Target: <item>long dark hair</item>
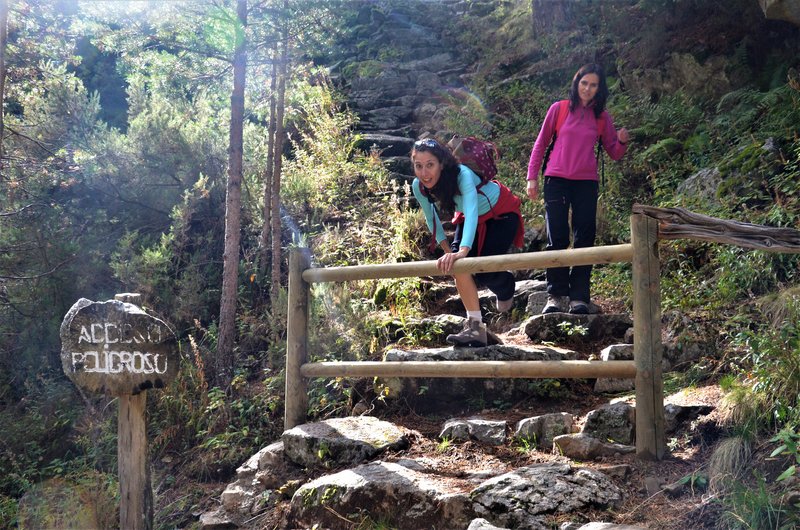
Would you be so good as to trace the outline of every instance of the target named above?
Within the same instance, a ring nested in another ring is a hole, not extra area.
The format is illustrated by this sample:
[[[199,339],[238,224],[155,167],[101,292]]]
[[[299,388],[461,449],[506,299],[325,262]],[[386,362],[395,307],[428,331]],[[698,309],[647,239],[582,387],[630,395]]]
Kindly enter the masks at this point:
[[[440,206],[443,211],[450,213],[455,212],[455,204],[454,199],[455,195],[460,193],[458,186],[458,176],[460,172],[459,164],[450,150],[437,141],[431,138],[426,138],[415,142],[411,153],[412,163],[416,153],[421,152],[429,152],[435,156],[442,165],[440,177],[436,185],[429,189],[421,186],[423,194],[433,198]]]
[[[577,71],[572,81],[569,94],[570,105],[569,106],[571,112],[580,106],[579,85],[580,81],[586,74],[596,74],[599,79],[599,84],[597,92],[593,100],[593,107],[596,118],[599,118],[604,110],[609,94],[605,73],[601,65],[595,63],[591,63],[583,66]]]

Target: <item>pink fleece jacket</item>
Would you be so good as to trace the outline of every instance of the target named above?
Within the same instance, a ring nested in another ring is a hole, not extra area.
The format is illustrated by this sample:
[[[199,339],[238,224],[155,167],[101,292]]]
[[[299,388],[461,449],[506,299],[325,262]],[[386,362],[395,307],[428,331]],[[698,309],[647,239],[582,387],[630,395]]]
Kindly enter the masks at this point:
[[[546,175],[575,180],[598,180],[597,161],[594,148],[597,142],[598,130],[597,123],[592,107],[581,107],[569,113],[559,132],[546,168]],[[552,139],[557,118],[558,102],[552,105],[548,111],[530,157],[527,175],[527,180],[537,180],[545,153]],[[605,110],[600,118],[605,124],[602,136],[602,146],[613,160],[619,160],[625,153],[628,147],[619,141],[611,116]]]

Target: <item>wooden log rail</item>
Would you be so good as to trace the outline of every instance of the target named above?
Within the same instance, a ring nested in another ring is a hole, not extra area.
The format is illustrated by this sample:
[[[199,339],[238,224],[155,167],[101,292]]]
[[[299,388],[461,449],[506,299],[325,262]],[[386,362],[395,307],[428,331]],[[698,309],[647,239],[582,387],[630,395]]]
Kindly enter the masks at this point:
[[[576,249],[561,251],[549,251],[469,258],[464,258],[457,261],[453,268],[453,273],[477,273],[510,270],[541,269],[545,268],[621,262],[632,262],[633,248],[631,244],[616,245]],[[437,269],[435,260],[428,261],[322,268],[310,268],[302,271],[302,279],[308,283],[341,282],[358,280],[407,277],[442,276],[441,272]]]
[[[786,228],[776,228],[714,218],[677,208],[657,208],[636,204],[631,217],[631,244],[463,259],[456,262],[453,272],[487,272],[623,262],[631,262],[633,269],[633,298],[634,360],[606,362],[588,361],[527,361],[329,362],[307,363],[308,308],[311,283],[440,275],[434,261],[323,268],[310,268],[308,249],[296,249],[291,252],[289,263],[289,306],[287,327],[286,392],[285,425],[288,429],[305,421],[308,395],[307,379],[313,377],[464,377],[527,378],[550,377],[568,378],[627,377],[636,380],[636,453],[639,458],[661,460],[665,453],[663,383],[661,369],[661,300],[658,243],[660,239],[694,239],[773,252],[800,253],[800,231]]]
[[[636,374],[635,361],[574,361],[396,361],[386,362],[366,361],[344,362],[320,362],[303,364],[300,370],[303,377],[415,377],[438,378],[464,377],[473,378],[634,378]]]
[[[793,253],[800,253],[800,231],[795,229],[764,226],[737,221],[725,220],[691,212],[681,208],[659,208],[636,204],[632,207],[634,214],[643,214],[658,221],[658,239],[672,240],[677,239],[690,239],[731,245],[770,252]]]
[[[285,428],[289,429],[304,422],[306,418],[308,393],[307,380],[313,377],[450,377],[499,378],[638,378],[636,361],[473,361],[385,362],[308,362],[307,339],[310,287],[314,283],[355,281],[370,279],[435,276],[441,275],[434,260],[413,262],[322,268],[311,268],[308,249],[294,249],[290,254],[285,405]],[[453,269],[453,273],[470,273],[521,270],[634,261],[635,252],[633,243],[588,248],[467,258],[457,261]],[[640,453],[648,456],[657,452],[655,448],[647,446]],[[634,262],[634,276],[639,273]],[[638,283],[649,285],[650,279]],[[660,335],[660,323],[658,329],[656,335]],[[660,369],[660,356],[657,363]]]
[[[307,335],[310,288],[311,283],[352,281],[368,279],[432,276],[440,275],[434,261],[324,268],[311,268],[308,249],[295,249],[290,254],[285,407],[285,429],[305,422],[307,409],[307,379],[313,377],[388,377],[573,378],[626,377],[636,379],[636,451],[639,458],[661,460],[665,454],[661,332],[659,239],[688,238],[774,252],[800,253],[800,231],[717,219],[677,208],[664,209],[634,204],[631,220],[631,244],[461,259],[455,264],[453,273],[492,272],[620,262],[632,262],[633,285],[634,361],[593,362],[589,361],[442,361],[420,362],[329,362],[307,363]]]

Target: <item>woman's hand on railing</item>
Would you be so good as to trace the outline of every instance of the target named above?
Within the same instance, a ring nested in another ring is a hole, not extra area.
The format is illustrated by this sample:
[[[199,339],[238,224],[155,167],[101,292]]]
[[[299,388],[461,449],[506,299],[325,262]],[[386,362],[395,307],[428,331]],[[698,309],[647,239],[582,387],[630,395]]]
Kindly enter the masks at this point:
[[[449,252],[446,253],[437,260],[437,267],[443,274],[450,274],[454,264],[459,259],[466,257],[469,253],[470,247],[460,247],[459,251],[455,253]]]

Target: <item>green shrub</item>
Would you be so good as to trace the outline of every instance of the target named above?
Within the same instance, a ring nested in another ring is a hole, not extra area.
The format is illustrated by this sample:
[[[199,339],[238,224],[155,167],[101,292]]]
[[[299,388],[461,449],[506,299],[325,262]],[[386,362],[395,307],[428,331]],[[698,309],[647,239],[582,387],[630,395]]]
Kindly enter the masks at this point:
[[[721,499],[724,510],[720,521],[722,528],[731,529],[766,529],[787,530],[796,528],[799,521],[792,509],[782,504],[780,499],[768,489],[766,482],[760,475],[754,474],[753,480],[748,482],[734,481],[731,485],[730,492]]]

